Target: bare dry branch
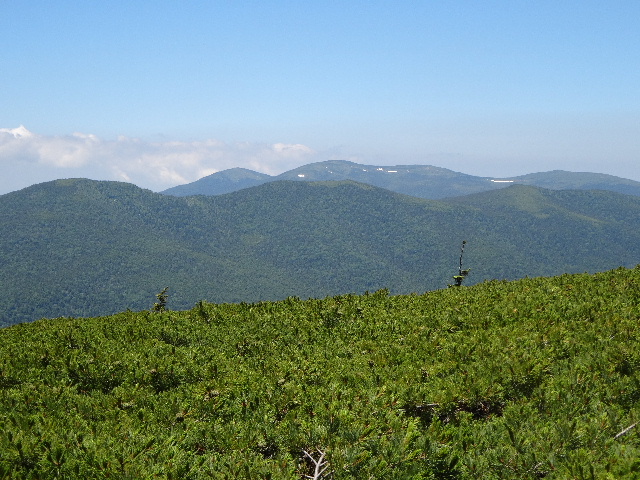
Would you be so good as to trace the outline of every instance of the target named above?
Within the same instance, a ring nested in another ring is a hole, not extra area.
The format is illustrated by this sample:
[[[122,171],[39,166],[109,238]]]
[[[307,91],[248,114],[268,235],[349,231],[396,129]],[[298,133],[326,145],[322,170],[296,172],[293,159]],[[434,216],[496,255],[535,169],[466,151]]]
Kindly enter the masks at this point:
[[[614,436],[614,439],[617,439],[622,436],[629,432],[629,431],[635,427],[638,423],[635,423],[624,429]]]
[[[304,450],[303,451],[306,457],[308,457],[315,467],[313,476],[309,475],[304,475],[304,477],[309,479],[316,480],[322,480],[323,476],[327,469],[328,469],[329,465],[325,458],[326,453],[321,451],[320,449],[317,449],[319,456],[317,460],[308,452]]]

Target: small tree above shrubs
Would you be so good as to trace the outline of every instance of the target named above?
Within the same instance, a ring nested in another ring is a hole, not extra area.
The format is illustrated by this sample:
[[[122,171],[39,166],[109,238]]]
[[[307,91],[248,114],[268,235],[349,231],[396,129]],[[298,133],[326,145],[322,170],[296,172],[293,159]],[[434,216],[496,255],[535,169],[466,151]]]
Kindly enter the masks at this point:
[[[165,287],[161,292],[156,295],[157,301],[152,308],[152,311],[160,313],[165,311],[168,298],[167,292],[169,287]]]
[[[466,240],[462,241],[460,256],[459,259],[459,271],[458,275],[453,276],[455,283],[447,286],[451,287],[460,287],[464,279],[469,275],[470,269],[463,270],[463,259],[464,249],[466,244]]]

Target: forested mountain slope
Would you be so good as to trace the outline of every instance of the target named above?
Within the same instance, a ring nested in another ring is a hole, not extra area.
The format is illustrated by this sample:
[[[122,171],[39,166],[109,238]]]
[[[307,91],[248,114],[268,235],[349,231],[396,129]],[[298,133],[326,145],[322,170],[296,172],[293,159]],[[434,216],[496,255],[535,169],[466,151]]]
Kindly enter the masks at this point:
[[[494,278],[507,279],[572,272],[599,271],[620,266],[635,266],[640,260],[640,198],[607,192],[551,192],[531,187],[517,186],[486,193],[479,197],[434,201],[424,200],[353,182],[274,182],[216,197],[175,197],[158,194],[123,183],[74,179],[48,182],[0,197],[0,279],[4,293],[0,302],[0,323],[4,325],[44,317],[96,315],[149,308],[162,288],[169,286],[171,308],[189,308],[201,299],[217,302],[273,300],[294,296],[303,298],[389,289],[393,293],[423,292],[445,286],[457,272],[460,243],[466,239],[465,266],[472,268],[468,284]]]
[[[504,282],[497,281],[406,296],[389,296],[387,291],[304,300],[234,304],[200,303],[186,312],[124,312],[109,317],[46,320],[0,329],[0,478],[171,478],[188,480],[235,478],[285,480],[313,478],[315,461],[328,467],[318,480],[341,479],[637,479],[639,475],[640,357],[640,268]]]

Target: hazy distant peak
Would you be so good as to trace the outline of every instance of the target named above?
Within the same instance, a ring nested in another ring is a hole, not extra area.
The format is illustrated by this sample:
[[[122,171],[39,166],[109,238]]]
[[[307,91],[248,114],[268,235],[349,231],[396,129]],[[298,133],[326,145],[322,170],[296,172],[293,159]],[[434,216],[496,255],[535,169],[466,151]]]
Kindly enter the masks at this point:
[[[160,193],[171,195],[178,196],[223,194],[259,185],[274,179],[269,175],[240,167],[235,167],[211,174],[189,184],[173,187]]]
[[[258,172],[242,167],[233,167],[233,168],[222,170],[211,175],[231,177],[238,175],[241,175],[247,177],[261,178],[270,177],[270,175]]]
[[[584,172],[578,173],[556,170],[506,178],[481,177],[457,172],[446,168],[429,165],[372,165],[360,164],[345,160],[326,160],[301,166],[275,176],[271,176],[242,168],[234,168],[215,173],[189,184],[171,188],[161,193],[178,196],[195,195],[218,195],[256,186],[263,183],[279,180],[308,181],[326,181],[351,180],[372,185],[399,193],[416,197],[430,199],[449,198],[498,189],[515,184],[528,185],[556,190],[576,189],[589,190],[606,190],[633,195],[640,196],[640,182],[602,174]]]

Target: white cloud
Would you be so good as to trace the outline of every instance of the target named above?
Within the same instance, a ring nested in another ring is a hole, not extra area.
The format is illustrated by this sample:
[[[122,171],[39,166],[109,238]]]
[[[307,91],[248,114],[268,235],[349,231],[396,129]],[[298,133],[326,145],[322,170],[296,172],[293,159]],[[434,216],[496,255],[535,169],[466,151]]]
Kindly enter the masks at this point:
[[[302,155],[313,153],[313,151],[308,147],[304,145],[300,144],[289,144],[277,143],[272,145],[273,151],[287,156],[296,157]]]
[[[277,174],[305,163],[315,161],[316,151],[304,145],[279,143],[269,144],[244,142],[240,143],[227,143],[212,139],[189,142],[174,141],[154,142],[123,136],[113,140],[104,140],[92,134],[79,133],[63,136],[47,136],[35,134],[22,126],[13,129],[5,128],[0,129],[0,168],[5,179],[0,182],[0,194],[36,183],[57,178],[86,177],[103,180],[117,180],[129,182],[154,190],[162,190],[175,185],[191,182],[221,170],[236,167],[242,167],[270,174]]]
[[[22,124],[18,127],[13,129],[4,128],[0,128],[0,133],[7,133],[11,135],[15,138],[26,137],[34,135],[27,129]]]

